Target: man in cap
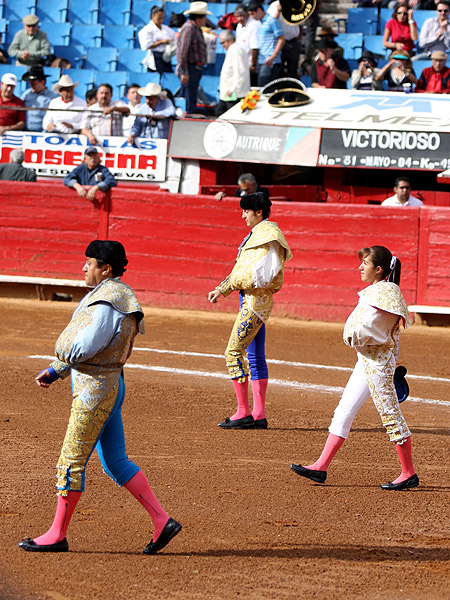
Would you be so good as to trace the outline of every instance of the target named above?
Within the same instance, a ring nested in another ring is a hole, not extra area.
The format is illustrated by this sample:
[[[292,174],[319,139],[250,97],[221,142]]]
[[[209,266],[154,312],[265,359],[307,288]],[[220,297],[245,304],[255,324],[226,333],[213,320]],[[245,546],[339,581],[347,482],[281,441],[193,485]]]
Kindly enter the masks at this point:
[[[250,89],[250,72],[248,62],[247,54],[235,41],[234,33],[227,29],[220,32],[220,42],[226,51],[225,59],[220,74],[219,97],[219,103],[216,109],[216,116],[220,116],[241,100],[247,94]]]
[[[281,51],[285,44],[285,39],[280,25],[277,19],[265,12],[262,5],[255,0],[251,0],[248,6],[249,14],[254,18],[261,22],[261,26],[258,32],[259,45],[258,62],[258,85],[262,87],[281,76],[282,70]]]
[[[90,146],[84,151],[84,162],[64,177],[63,184],[75,190],[81,198],[86,198],[93,201],[98,190],[104,192],[112,187],[116,187],[117,183],[111,172],[104,166],[100,164],[100,157],[97,148]],[[87,190],[85,186],[91,186]]]
[[[239,291],[240,301],[240,311],[234,325],[225,354],[227,367],[236,393],[238,408],[235,414],[218,425],[224,429],[266,429],[268,425],[265,412],[265,403],[268,380],[268,371],[265,356],[265,325],[271,313],[273,304],[272,296],[281,289],[284,277],[284,264],[293,257],[286,239],[276,223],[269,221],[271,201],[264,193],[254,193],[243,196],[240,201],[242,216],[250,232],[240,245],[235,265],[231,273],[224,281],[208,294],[208,300],[213,303],[235,291]],[[249,370],[244,355],[246,349],[250,366],[253,397],[253,411],[249,409],[248,386]]]
[[[421,200],[411,195],[411,183],[408,177],[402,176],[395,180],[394,190],[395,194],[392,196],[384,200],[381,205],[391,207],[412,206],[417,207],[423,204]]]
[[[65,133],[79,133],[81,129],[81,124],[83,116],[83,111],[86,107],[86,102],[82,99],[75,95],[75,89],[78,85],[78,81],[74,83],[69,75],[62,75],[59,81],[52,86],[53,91],[60,95],[50,101],[49,110],[45,114],[42,125],[43,129],[50,132]]]
[[[0,100],[0,107],[4,107],[8,106],[13,107],[25,107],[24,102],[19,98],[14,95],[15,86],[17,85],[17,78],[15,74],[11,73],[4,73],[1,79]],[[11,130],[23,130],[25,127],[25,111],[15,110],[10,110],[0,109],[0,134],[2,134],[6,131]]]
[[[16,148],[10,152],[9,159],[9,163],[0,164],[0,180],[31,182],[36,182],[36,172],[32,169],[23,167],[22,163],[24,162],[24,153],[22,149]]]
[[[124,247],[120,242],[108,240],[93,240],[85,250],[84,280],[90,291],[78,305],[69,323],[56,342],[56,359],[35,377],[37,385],[45,389],[58,380],[71,376],[73,401],[66,434],[57,466],[57,504],[55,518],[49,530],[34,539],[27,538],[18,543],[21,549],[31,552],[67,552],[69,548],[66,535],[71,518],[85,486],[85,472],[91,454],[96,449],[105,473],[134,496],[149,514],[154,526],[154,538],[143,550],[143,554],[154,554],[167,545],[183,527],[168,515],[156,498],[143,471],[127,457],[122,416],[122,406],[125,399],[123,368],[132,351],[134,340],[138,333],[144,334],[144,314],[133,290],[121,279],[128,263]],[[116,510],[117,507],[108,506],[108,510]]]
[[[47,108],[52,100],[58,95],[46,87],[46,78],[48,77],[44,72],[42,65],[32,65],[29,70],[22,76],[22,80],[29,82],[30,87],[21,95],[26,107]],[[29,131],[42,131],[43,127],[42,123],[46,111],[40,110],[26,112],[26,129]]]
[[[319,41],[318,48],[319,52],[318,57],[311,67],[311,83],[312,87],[321,88],[329,88],[346,89],[346,84],[351,74],[350,68],[346,60],[333,54],[338,47],[336,42],[324,38]]]
[[[145,98],[146,104],[142,108],[136,118],[128,139],[128,143],[133,144],[136,137],[159,139],[168,139],[170,130],[171,119],[175,117],[176,113],[176,108],[170,99],[166,97],[162,97],[162,87],[158,84],[152,83],[148,83],[145,87],[139,88],[138,93]]]
[[[98,86],[96,96],[97,102],[89,107],[87,111],[84,112],[81,133],[87,136],[90,144],[94,145],[98,143],[97,136],[123,136],[123,116],[130,115],[130,108],[122,101],[112,101],[113,87],[108,83],[103,83]]]
[[[8,51],[10,55],[16,58],[16,65],[27,65],[44,64],[46,57],[51,54],[51,47],[46,33],[38,28],[39,19],[36,15],[30,14],[23,18],[24,29],[16,33],[9,47]]]
[[[234,14],[237,20],[236,33],[236,43],[247,53],[250,72],[250,80],[252,86],[257,86],[258,82],[257,70],[259,47],[259,40],[258,33],[261,23],[249,15],[247,4],[239,4],[235,9]]]
[[[182,13],[189,17],[187,21],[180,29],[176,53],[177,61],[176,74],[179,76],[182,87],[182,93],[186,100],[186,110],[187,114],[191,114],[196,111],[197,101],[197,95],[203,68],[207,62],[207,49],[203,36],[202,29],[206,24],[207,15],[211,14],[208,10],[207,2],[195,1],[190,3],[190,8]]]
[[[447,67],[446,63],[448,56],[446,53],[440,50],[436,50],[432,52],[431,57],[432,66],[424,69],[416,85],[415,89],[415,93],[419,93],[450,94],[450,68]]]

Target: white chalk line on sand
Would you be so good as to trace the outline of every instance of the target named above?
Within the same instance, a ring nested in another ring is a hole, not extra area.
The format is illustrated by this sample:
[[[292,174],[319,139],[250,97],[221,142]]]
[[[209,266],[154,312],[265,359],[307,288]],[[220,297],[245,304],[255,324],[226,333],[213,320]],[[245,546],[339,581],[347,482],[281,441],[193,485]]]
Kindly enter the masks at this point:
[[[127,363],[126,368],[168,373],[181,375],[214,378],[228,380],[230,375],[215,372],[185,369],[161,366],[144,365],[133,363]],[[342,394],[344,388],[337,386],[328,386],[320,384],[305,383],[296,381],[290,381],[271,378],[269,383],[283,387],[287,387],[307,391],[319,392],[323,394]],[[450,407],[450,401],[445,401],[433,399],[426,399],[418,397],[409,397],[407,402],[415,402]],[[39,359],[54,360],[54,357],[46,355],[31,355],[27,358],[34,359]],[[178,354],[184,354],[191,355],[192,353],[175,352]],[[222,358],[222,356],[216,355]]]
[[[331,365],[324,365],[312,363],[307,363],[274,359],[267,359],[267,363],[304,368],[320,369],[325,370],[337,371],[352,372],[354,368],[343,367]],[[151,348],[135,347],[133,351],[150,352],[155,353],[199,357],[224,359],[224,355],[217,354],[183,351],[168,350]],[[424,380],[428,381],[450,383],[450,378],[445,378],[408,374],[408,379],[417,380]]]

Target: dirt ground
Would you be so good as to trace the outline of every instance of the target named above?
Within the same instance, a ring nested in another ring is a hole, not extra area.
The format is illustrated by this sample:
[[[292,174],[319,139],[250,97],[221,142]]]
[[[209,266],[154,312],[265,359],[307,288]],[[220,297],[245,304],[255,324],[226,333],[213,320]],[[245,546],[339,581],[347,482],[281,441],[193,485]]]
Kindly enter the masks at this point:
[[[448,529],[450,500],[449,435],[450,380],[410,379],[411,395],[417,399],[435,399],[444,403],[406,402],[402,406],[413,435],[413,453],[421,487],[407,492],[383,492],[379,486],[400,473],[396,452],[382,428],[373,404],[369,401],[359,413],[350,436],[331,465],[325,486],[297,477],[288,467],[291,462],[309,464],[320,454],[339,392],[322,386],[342,387],[350,372],[314,367],[318,365],[353,367],[354,353],[341,342],[342,325],[271,318],[267,332],[268,358],[313,365],[270,364],[271,377],[280,381],[268,386],[268,431],[222,431],[216,424],[234,411],[234,401],[223,358],[185,355],[174,352],[223,354],[233,319],[232,315],[146,309],[147,335],[139,337],[129,365],[151,366],[153,370],[126,367],[127,396],[123,410],[129,457],[143,468],[166,511],[183,524],[183,530],[158,556],[144,556],[141,551],[153,536],[150,517],[125,489],[118,488],[102,471],[96,454],[87,466],[86,487],[68,531],[70,553],[42,555],[23,552],[16,546],[20,538],[42,534],[52,522],[55,505],[55,468],[71,404],[70,384],[66,379],[43,391],[32,379],[49,361],[32,355],[53,355],[55,341],[74,308],[74,304],[0,299],[1,446],[0,563],[0,600],[243,599],[450,599],[450,534]],[[401,363],[406,364],[410,374],[444,379],[449,377],[450,329],[414,326],[402,335]],[[143,352],[139,347],[171,351],[167,353]],[[180,369],[199,372],[195,375],[179,373]],[[294,381],[311,386],[288,387]]]

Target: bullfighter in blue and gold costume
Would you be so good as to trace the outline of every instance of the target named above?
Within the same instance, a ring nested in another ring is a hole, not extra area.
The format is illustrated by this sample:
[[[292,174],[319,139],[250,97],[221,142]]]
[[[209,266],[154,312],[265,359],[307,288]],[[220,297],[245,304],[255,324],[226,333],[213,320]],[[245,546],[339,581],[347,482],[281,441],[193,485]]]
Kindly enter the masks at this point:
[[[222,296],[226,296],[235,291],[239,291],[240,301],[240,311],[234,324],[225,354],[227,367],[233,383],[237,398],[238,408],[235,414],[218,425],[223,428],[267,428],[267,421],[265,411],[265,403],[268,380],[268,371],[265,356],[265,324],[268,320],[273,306],[273,295],[282,288],[284,277],[284,263],[293,257],[285,238],[277,224],[268,220],[271,202],[263,192],[245,195],[239,203],[243,211],[242,215],[251,231],[239,248],[236,264],[228,277],[209,294],[208,299],[214,303]],[[253,400],[253,412],[249,411],[248,382],[249,369],[243,353],[247,350],[252,384]]]
[[[66,534],[71,517],[84,488],[86,467],[93,450],[97,449],[104,470],[118,485],[123,486],[142,504],[152,518],[155,530],[153,539],[144,550],[144,554],[153,554],[162,548],[181,530],[181,526],[164,511],[153,493],[143,472],[127,457],[121,411],[125,395],[123,368],[132,351],[134,339],[138,333],[144,333],[143,312],[132,289],[120,279],[128,262],[123,246],[118,242],[97,240],[90,243],[86,251],[86,263],[83,269],[87,286],[94,289],[86,295],[75,311],[70,322],[58,338],[56,345],[56,360],[35,378],[39,386],[46,387],[58,379],[63,379],[71,375],[73,400],[69,423],[57,467],[57,508],[53,524],[47,532],[38,538],[22,540],[19,545],[23,550],[38,552],[63,552],[68,550]]]

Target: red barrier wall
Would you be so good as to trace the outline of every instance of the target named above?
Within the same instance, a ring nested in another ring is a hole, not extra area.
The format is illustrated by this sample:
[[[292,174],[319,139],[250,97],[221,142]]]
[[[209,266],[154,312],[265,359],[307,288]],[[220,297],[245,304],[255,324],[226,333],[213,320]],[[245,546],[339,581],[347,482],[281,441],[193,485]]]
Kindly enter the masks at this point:
[[[182,196],[144,187],[122,185],[93,204],[81,198],[58,182],[30,183],[3,182],[0,191],[0,273],[80,279],[84,251],[89,241],[97,237],[115,239],[125,243],[130,264],[124,279],[133,286],[144,304],[184,308],[235,311],[237,299],[224,299],[213,307],[207,303],[206,296],[231,270],[239,243],[247,232],[236,200],[230,198],[217,203],[211,196]],[[428,208],[390,209],[377,206],[313,203],[274,202],[271,219],[279,223],[293,251],[294,259],[287,264],[284,288],[275,298],[275,313],[309,319],[344,320],[355,304],[357,290],[361,288],[358,267],[357,251],[364,245],[384,244],[402,259],[402,289],[408,303],[450,304],[450,288],[447,262],[450,227],[450,208]]]

